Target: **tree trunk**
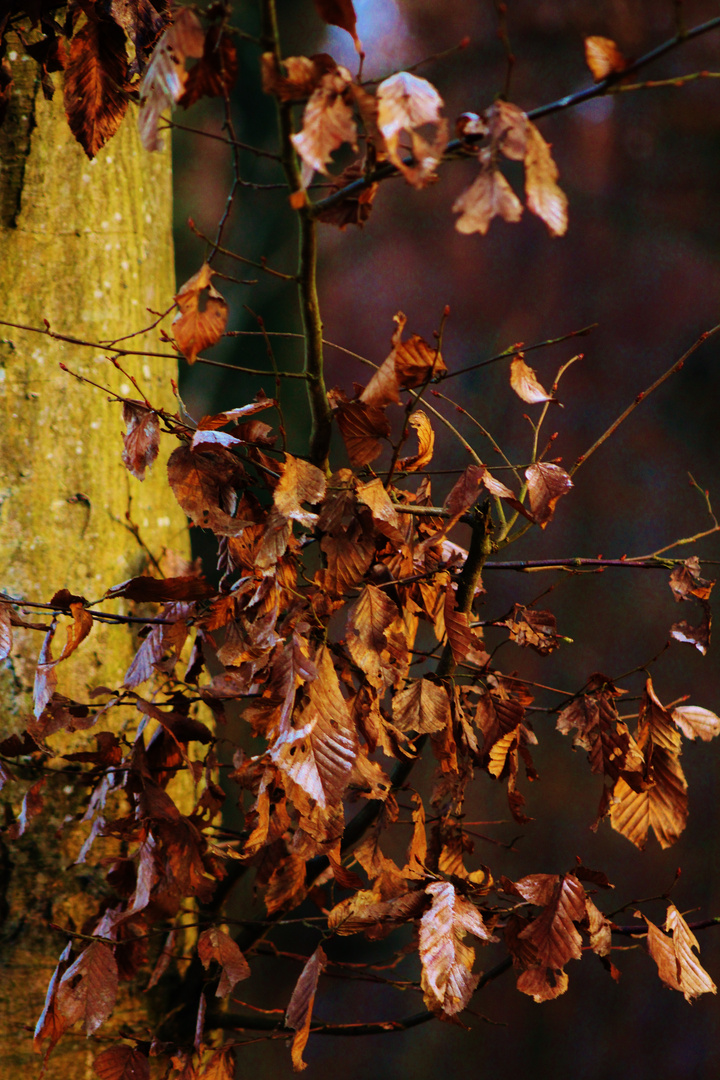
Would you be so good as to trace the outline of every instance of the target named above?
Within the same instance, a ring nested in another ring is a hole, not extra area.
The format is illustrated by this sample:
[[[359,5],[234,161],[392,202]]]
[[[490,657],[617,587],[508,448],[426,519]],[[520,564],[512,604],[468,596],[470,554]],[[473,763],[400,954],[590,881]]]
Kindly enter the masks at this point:
[[[10,52],[16,82],[10,110],[0,134],[0,319],[36,327],[48,321],[52,330],[88,340],[113,340],[153,321],[147,310],[162,311],[172,302],[174,287],[170,153],[149,154],[140,147],[133,108],[119,132],[91,163],[74,140],[64,115],[60,88],[48,103],[35,80],[35,63]],[[166,548],[188,555],[186,521],[167,487],[163,453],[142,484],[130,475],[121,463],[121,410],[117,402],[59,369],[59,363],[126,397],[138,394],[101,352],[8,327],[0,329],[0,591],[25,600],[46,601],[61,587],[96,601],[108,587],[145,570],[149,551],[158,558]],[[0,850],[0,938],[6,967],[0,974],[0,1074],[10,1080],[39,1065],[32,1051],[31,1030],[39,1015],[52,970],[67,938],[46,930],[49,920],[79,928],[87,914],[71,897],[80,893],[72,846],[45,822],[36,834],[31,824],[23,839]],[[125,627],[96,625],[69,663],[59,665],[59,691],[82,702],[93,685],[119,686],[132,655],[133,635]],[[20,729],[31,707],[30,693],[42,634],[19,630],[13,658],[0,668],[0,739]],[[176,370],[174,361],[130,356],[122,361],[153,404],[173,408],[170,381]],[[47,1079],[89,1076],[92,1056],[83,1035],[64,1040],[49,1060]],[[59,830],[66,812],[61,779],[43,792]],[[159,351],[156,334],[133,338],[127,347]],[[67,748],[69,735],[50,739],[55,749]],[[128,510],[143,542],[127,527]],[[52,908],[41,898],[54,895]],[[50,621],[39,612],[30,619]]]

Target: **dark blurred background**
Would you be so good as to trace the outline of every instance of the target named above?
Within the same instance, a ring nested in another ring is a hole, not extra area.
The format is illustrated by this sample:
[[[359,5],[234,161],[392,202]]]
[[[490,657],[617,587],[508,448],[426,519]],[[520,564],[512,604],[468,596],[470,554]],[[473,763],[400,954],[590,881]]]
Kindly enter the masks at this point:
[[[518,225],[494,220],[487,236],[462,236],[454,230],[453,201],[478,172],[472,159],[443,167],[436,185],[417,193],[397,179],[383,184],[364,230],[321,228],[320,292],[326,339],[379,363],[387,356],[395,311],[406,312],[409,330],[430,339],[446,303],[450,309],[443,354],[452,372],[519,342],[534,343],[598,322],[592,335],[527,355],[544,386],[551,385],[559,365],[581,350],[586,355],[567,372],[545,432],[559,431],[552,453],[568,467],[633,399],[720,318],[720,82],[708,77],[679,88],[648,89],[595,100],[540,121],[569,199],[569,233],[553,240],[541,220],[526,212]],[[570,991],[553,1003],[538,1005],[517,992],[510,972],[475,996],[471,1032],[434,1022],[406,1032],[360,1039],[311,1037],[306,1056],[315,1077],[434,1077],[442,1070],[464,1078],[571,1073],[588,1080],[716,1077],[720,1072],[718,1000],[708,995],[691,1006],[659,983],[653,962],[637,947],[613,955],[623,977],[617,986],[592,955],[569,965]],[[720,504],[719,458],[720,340],[705,344],[577,473],[575,487],[544,534],[535,529],[500,558],[641,555],[710,528],[711,520],[687,473]],[[662,852],[653,838],[642,855],[606,824],[591,832],[601,785],[580,753],[554,731],[554,717],[536,717],[538,784],[522,784],[533,820],[511,852],[478,838],[472,864],[488,863],[495,873],[564,872],[579,855],[586,865],[603,869],[618,888],[595,899],[605,911],[666,891],[682,867],[672,899],[691,919],[720,914],[718,747],[685,743],[683,761],[690,788],[690,824],[676,847]],[[539,682],[575,691],[597,669],[612,678],[647,662],[663,648],[672,621],[699,616],[690,604],[675,605],[663,571],[611,571],[591,576],[486,572],[485,618],[493,618],[555,586],[539,605],[553,610],[561,633],[575,640],[547,659],[505,644],[497,664]],[[720,13],[717,2],[658,0],[509,0],[506,21],[515,62],[509,96],[527,111],[589,85],[582,38],[591,34],[612,37],[627,57],[639,56],[674,34],[678,11],[689,28]],[[485,109],[505,85],[506,61],[496,4],[487,0],[355,0],[368,78],[381,77],[471,38],[468,47],[418,69],[444,96],[447,117]],[[185,225],[188,217],[212,236],[233,176],[226,146],[177,131],[175,138],[178,282],[197,271],[206,248]],[[291,273],[295,269],[296,226],[283,191],[245,187],[236,199],[223,244],[246,257]],[[507,365],[499,364],[447,382],[441,389],[476,415],[514,461],[528,461],[529,429],[523,413],[539,414],[509,391]],[[231,304],[231,330],[257,331],[246,304],[275,332],[298,333],[297,301],[287,284],[225,258],[217,267],[236,276],[260,279],[254,287],[217,282]],[[690,645],[674,643],[651,670],[657,693],[665,703],[689,694],[689,702],[720,712],[720,676],[716,644],[704,658]],[[420,994],[329,978],[321,984],[315,1015],[323,1020],[383,1020],[410,1014],[422,1007]],[[274,380],[198,365],[185,373],[181,392],[192,415],[246,404],[260,387],[273,395]],[[310,0],[287,0],[279,5],[285,55],[326,51],[355,71],[358,63],[348,34],[323,27]],[[237,138],[260,148],[276,150],[274,105],[259,89],[256,46],[245,43],[233,105]],[[699,70],[720,71],[720,30],[680,47],[640,74],[639,79],[663,79]],[[505,822],[476,830],[504,844],[516,836],[500,786],[480,775],[467,808],[469,819]],[[266,1008],[285,1006],[300,967],[257,959],[247,998]],[[241,1069],[263,1077],[291,1075],[285,1043],[270,1040],[240,1050]],[[210,355],[228,364],[269,368],[263,340],[251,333],[227,340]],[[327,381],[352,395],[354,382],[367,383],[369,370],[342,352],[327,348]],[[284,404],[292,451],[304,451],[308,418],[298,384],[288,384]],[[282,179],[273,161],[242,152],[241,175],[249,183],[272,184]],[[436,470],[465,467],[464,451],[437,424]],[[220,134],[223,110],[216,100],[176,119]],[[703,965],[720,982],[720,928],[700,934]],[[431,398],[492,465],[495,458],[477,430],[450,407]],[[302,347],[295,338],[272,338],[280,368],[300,368]],[[233,25],[258,33],[257,3],[235,3]],[[669,553],[720,559],[718,535]],[[351,939],[341,944],[344,958],[361,960],[369,946]],[[286,936],[284,948],[311,951],[317,938]],[[433,477],[434,500],[441,503],[452,477]],[[503,954],[491,946],[477,960],[487,971]],[[622,684],[635,699],[646,677],[641,672]],[[659,901],[643,909],[659,923],[667,905]],[[395,974],[418,977],[410,960]],[[621,714],[636,711],[637,701],[621,702]]]

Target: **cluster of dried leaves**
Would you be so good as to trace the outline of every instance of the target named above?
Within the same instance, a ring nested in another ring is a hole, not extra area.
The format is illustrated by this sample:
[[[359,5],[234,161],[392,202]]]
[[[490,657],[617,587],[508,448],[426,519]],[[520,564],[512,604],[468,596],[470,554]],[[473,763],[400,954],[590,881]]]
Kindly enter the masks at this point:
[[[567,962],[594,951],[616,979],[620,973],[610,959],[615,925],[595,904],[596,891],[613,888],[603,873],[579,865],[562,875],[535,873],[512,882],[476,859],[464,809],[468,785],[480,775],[504,784],[513,821],[527,823],[521,775],[535,781],[531,686],[499,669],[486,649],[478,612],[486,598],[480,570],[492,549],[492,504],[545,530],[573,483],[561,463],[537,455],[514,490],[478,460],[463,471],[439,507],[434,506],[428,469],[437,433],[414,397],[448,373],[440,348],[405,332],[405,317],[398,313],[390,353],[366,386],[330,392],[331,411],[349,464],[327,471],[284,449],[284,433],[267,422],[279,403],[267,396],[196,422],[139,400],[123,400],[123,464],[140,481],[156,461],[161,432],[178,441],[167,466],[170,488],[192,525],[217,537],[220,584],[211,585],[194,564],[113,585],[98,604],[62,589],[51,599],[52,622],[29,622],[17,603],[0,599],[0,660],[11,654],[14,627],[45,631],[36,669],[33,711],[24,731],[0,743],[0,785],[13,780],[13,757],[24,763],[60,762],[79,769],[90,794],[79,814],[84,839],[76,862],[104,868],[107,886],[92,915],[70,931],[35,1032],[36,1047],[49,1053],[74,1026],[93,1036],[112,1015],[121,981],[142,979],[149,988],[193,958],[200,975],[193,1040],[128,1035],[95,1057],[100,1080],[146,1080],[154,1055],[170,1058],[176,1080],[231,1080],[235,1067],[233,1046],[213,1042],[212,998],[228,999],[251,971],[252,943],[243,952],[223,920],[222,904],[231,884],[250,872],[270,925],[303,904],[323,919],[322,941],[305,963],[285,1012],[295,1069],[302,1069],[319,980],[332,961],[332,938],[361,933],[372,941],[409,928],[419,960],[420,990],[429,1013],[448,1021],[465,1009],[480,981],[475,950],[501,945],[516,970],[518,990],[543,1002],[567,990]],[[160,114],[169,106],[227,93],[238,66],[224,10],[216,9],[207,32],[193,10],[181,9],[171,26],[163,3],[70,4],[62,27],[54,19],[55,4],[40,5],[41,43],[29,46],[45,74],[63,66],[69,124],[91,157],[115,130],[138,84],[142,142],[156,149]],[[369,90],[326,55],[279,59],[270,51],[262,57],[263,86],[281,102],[302,105],[302,123],[291,141],[303,163],[303,186],[292,199],[301,208],[314,172],[327,173],[335,150],[364,138],[365,158],[337,178],[338,189],[387,159],[417,188],[432,181],[449,139],[439,92],[426,80],[402,71]],[[664,848],[679,838],[688,816],[687,785],[680,762],[681,737],[710,739],[720,732],[720,718],[699,706],[665,708],[648,680],[633,734],[616,709],[621,690],[595,672],[557,716],[557,728],[583,750],[602,783],[598,816],[641,849],[651,829]],[[499,100],[483,113],[461,116],[457,129],[480,164],[479,176],[455,204],[460,232],[486,232],[493,216],[517,222],[523,206],[499,168],[504,159],[524,163],[526,204],[557,237],[567,229],[567,207],[548,144],[518,106]],[[87,701],[72,701],[58,691],[60,669],[91,634],[105,603],[119,599],[146,623],[121,687],[88,687]],[[697,940],[678,910],[670,904],[664,931],[647,920],[636,923],[663,982],[691,999],[716,988],[696,957]],[[172,335],[189,363],[224,335],[228,311],[207,263],[178,291]],[[520,649],[547,656],[562,642],[552,613],[516,603],[507,615],[488,621]],[[698,628],[676,622],[670,635],[706,651],[711,583],[693,557],[671,571],[670,585],[676,600],[700,602],[704,616]],[[403,825],[400,790],[426,744],[437,763],[430,795],[414,793],[409,841],[402,857],[388,855],[394,825]],[[4,838],[17,841],[43,815],[45,774],[28,787]],[[553,402],[519,351],[509,362],[509,385],[525,404]],[[315,0],[320,17],[348,31],[361,52],[352,0]],[[321,217],[341,226],[367,218],[375,188],[330,208]],[[588,39],[588,61],[597,77],[623,68],[604,39]],[[228,745],[227,712],[239,709],[256,751]],[[53,735],[90,730],[96,748],[58,754]],[[227,805],[240,809],[244,827],[230,840],[220,826]],[[447,538],[460,521],[472,527],[469,551]],[[182,802],[181,775],[191,777],[195,803]],[[399,456],[412,432],[418,450]],[[57,656],[56,636],[62,623],[67,633]],[[188,911],[201,928],[188,930]]]

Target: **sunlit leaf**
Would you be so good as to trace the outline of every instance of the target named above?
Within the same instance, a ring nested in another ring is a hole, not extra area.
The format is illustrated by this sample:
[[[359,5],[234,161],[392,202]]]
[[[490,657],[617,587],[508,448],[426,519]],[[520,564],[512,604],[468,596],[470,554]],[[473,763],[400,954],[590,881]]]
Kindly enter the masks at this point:
[[[556,505],[559,499],[573,487],[573,483],[566,471],[558,465],[544,462],[539,462],[529,466],[525,473],[531,512],[537,523],[544,529],[553,518]]]
[[[510,379],[511,387],[523,401],[530,403],[539,403],[553,400],[552,394],[548,394],[540,384],[533,369],[526,364],[522,354],[517,354],[512,360],[510,370]]]
[[[687,1001],[691,1003],[697,997],[705,993],[717,994],[717,987],[701,965],[696,955],[700,949],[697,940],[680,913],[673,904],[669,904],[664,929],[673,936],[668,936],[644,916],[648,928],[647,943],[648,950],[657,965],[660,978],[665,985],[683,993]]]
[[[528,144],[525,159],[525,188],[528,208],[544,220],[552,236],[562,236],[567,231],[568,221],[568,213],[567,198],[556,183],[559,173],[551,154],[550,148],[534,124],[528,122]]]
[[[198,954],[206,970],[212,961],[216,961],[222,968],[222,972],[216,992],[216,996],[223,997],[229,993],[237,983],[250,976],[250,968],[240,949],[234,940],[224,931],[213,926],[201,933],[198,939]]]
[[[200,270],[184,283],[174,298],[179,310],[172,323],[172,331],[178,346],[189,364],[193,364],[199,353],[217,343],[222,337],[226,327],[228,315],[228,304],[211,283],[212,271],[208,263],[204,263]]]
[[[586,62],[596,82],[600,82],[612,74],[617,74],[623,71],[627,66],[627,61],[613,40],[602,36],[593,35],[584,39],[585,56]]]
[[[87,23],[72,37],[65,73],[64,102],[70,128],[88,157],[92,159],[117,130],[127,110],[129,98],[126,87],[128,75],[124,34],[113,19],[98,15],[95,8],[89,8]]]

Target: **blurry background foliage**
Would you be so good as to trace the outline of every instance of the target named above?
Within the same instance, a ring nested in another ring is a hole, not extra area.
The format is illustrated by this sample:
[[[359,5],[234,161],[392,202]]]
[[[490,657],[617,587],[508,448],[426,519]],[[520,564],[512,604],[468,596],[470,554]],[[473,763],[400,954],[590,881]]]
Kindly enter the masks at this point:
[[[442,166],[437,184],[415,193],[398,178],[382,185],[365,229],[321,227],[320,295],[326,338],[380,363],[387,354],[396,310],[407,313],[409,330],[429,338],[449,303],[443,353],[450,369],[467,366],[519,341],[535,342],[598,322],[591,336],[528,356],[546,387],[563,361],[581,348],[586,356],[564,376],[552,425],[560,432],[553,450],[567,467],[632,399],[718,319],[720,283],[720,87],[710,78],[684,86],[601,98],[541,121],[568,196],[570,224],[566,237],[553,241],[542,221],[527,212],[518,226],[495,219],[487,236],[462,236],[453,228],[452,202],[476,174],[473,161]],[[450,1074],[456,1078],[569,1074],[593,1080],[619,1075],[637,1080],[715,1077],[720,1074],[719,1001],[708,994],[692,1006],[662,986],[639,950],[625,956],[619,987],[591,960],[572,966],[569,993],[540,1007],[516,991],[512,977],[501,978],[472,1002],[497,1027],[475,1021],[471,1034],[437,1022],[399,1034],[351,1040],[315,1038],[306,1051],[315,1077],[336,1076],[340,1053],[345,1080]],[[507,557],[640,555],[710,526],[701,500],[688,483],[688,469],[720,508],[719,342],[705,345],[581,470],[551,529],[531,532]],[[684,743],[683,763],[690,784],[690,820],[680,842],[664,853],[653,839],[641,855],[606,823],[591,833],[600,784],[568,742],[538,720],[540,788],[527,790],[530,824],[516,854],[488,848],[487,860],[510,876],[527,872],[530,851],[536,868],[551,873],[570,869],[576,856],[625,883],[618,903],[667,890],[679,865],[684,875],[672,895],[678,907],[694,903],[703,915],[720,914],[720,814],[716,790],[720,748]],[[560,581],[544,604],[556,614],[559,631],[576,641],[547,658],[523,656],[524,677],[571,688],[597,668],[613,677],[659,652],[677,612],[664,574],[611,572],[581,579],[563,575],[485,575],[495,613]],[[679,6],[689,27],[717,15],[718,3],[706,0],[509,0],[506,19],[515,62],[510,97],[526,111],[589,85],[582,40],[587,34],[611,37],[630,58],[672,36]],[[493,0],[354,0],[370,78],[390,73],[469,38],[468,48],[419,70],[439,88],[449,117],[486,108],[504,85],[506,61]],[[177,282],[197,271],[206,246],[187,228],[187,217],[212,236],[232,179],[230,154],[221,142],[174,132]],[[246,189],[237,196],[224,246],[294,273],[296,225],[284,192]],[[530,430],[500,364],[453,381],[447,389],[497,435],[513,460],[526,461]],[[717,642],[704,659],[688,645],[674,644],[654,672],[655,688],[663,702],[691,693],[693,702],[720,711]],[[257,329],[244,304],[263,316],[270,331],[300,330],[292,286],[260,273],[254,287],[218,282],[230,304],[230,330]],[[237,138],[274,151],[277,145],[273,101],[260,92],[256,47],[240,42],[240,75],[232,96]],[[278,5],[285,56],[325,51],[356,71],[356,58],[348,34],[323,27],[309,0],[286,0]],[[198,365],[184,371],[182,394],[193,416],[244,404],[260,388],[273,395],[275,382]],[[332,991],[334,1021],[401,1015],[415,1005],[386,987],[358,986],[337,981]],[[659,79],[720,66],[720,35],[713,32],[672,52],[640,77]],[[243,1050],[243,1068],[260,1076],[289,1075],[290,1063],[283,1042],[260,1043]],[[229,364],[268,365],[261,337],[230,337],[210,355]],[[468,816],[489,821],[507,818],[502,787],[480,782],[470,788]],[[368,382],[368,368],[328,348],[326,381],[352,394],[353,382]],[[302,453],[307,420],[304,397],[291,385],[284,404],[291,452]],[[216,98],[175,119],[222,134],[222,104]],[[264,184],[283,179],[274,162],[242,153],[242,178]],[[439,431],[433,468],[465,467],[462,452]],[[717,981],[720,970],[720,932],[702,933],[702,963]],[[300,368],[301,344],[291,339],[273,339],[280,368]],[[232,24],[259,33],[258,4],[237,0]],[[280,1000],[275,967],[272,986],[253,981],[253,1001],[272,1007]],[[718,558],[717,537],[674,553]],[[369,952],[367,941],[347,939],[347,959]],[[436,477],[433,486],[437,506],[452,478]],[[510,824],[485,830],[509,842],[515,828]],[[303,951],[295,927],[289,929],[292,950]],[[287,999],[297,972],[287,970]]]

